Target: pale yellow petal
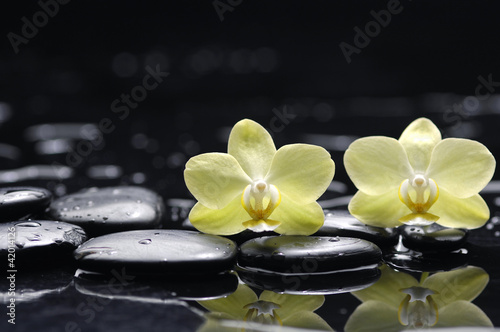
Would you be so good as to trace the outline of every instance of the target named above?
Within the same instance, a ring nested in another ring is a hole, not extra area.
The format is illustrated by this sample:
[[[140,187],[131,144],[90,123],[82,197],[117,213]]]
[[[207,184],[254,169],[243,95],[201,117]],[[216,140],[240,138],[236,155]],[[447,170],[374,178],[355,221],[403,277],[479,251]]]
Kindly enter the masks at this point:
[[[402,181],[412,176],[413,172],[404,149],[402,145],[396,139],[380,136],[369,137],[361,138],[353,142],[346,151],[344,157],[344,164],[349,177],[358,189],[369,195],[379,195],[387,192],[394,188],[398,188]]]
[[[443,140],[437,144],[433,151],[428,169],[426,173],[428,177],[434,179],[440,189],[443,188],[447,190],[455,196],[462,198],[466,198],[478,193],[491,179],[495,170],[495,159],[488,149],[482,144],[476,141],[466,139],[450,138]]]
[[[372,332],[376,331],[393,332],[397,332],[403,330],[405,327],[400,324],[398,320],[398,307],[394,307],[379,301],[367,301],[358,306],[348,319],[344,329],[345,332]]]
[[[278,221],[281,223],[274,231],[280,234],[289,235],[309,235],[314,233],[324,224],[324,213],[320,205],[316,202],[303,205],[299,205],[290,199],[282,192],[281,199],[281,203],[271,215],[270,219]]]
[[[395,227],[400,226],[403,224],[398,220],[411,212],[408,207],[399,200],[397,188],[380,195],[368,195],[359,190],[349,202],[348,208],[350,213],[355,217],[364,223],[372,226],[381,227]]]
[[[396,309],[396,312],[400,304],[406,295],[399,290],[412,287],[418,285],[418,281],[413,277],[407,273],[394,271],[393,269],[388,266],[384,265],[380,267],[381,271],[381,277],[376,283],[369,287],[358,291],[352,292],[353,295],[363,302],[370,301],[375,301],[382,302]],[[396,321],[398,319],[396,314]]]
[[[305,144],[294,144],[281,147],[276,153],[272,162],[270,170],[265,180],[269,183],[276,186],[280,192],[285,193],[292,200],[301,204],[306,204],[317,200],[326,190],[330,184],[333,178],[335,170],[335,165],[329,153],[323,148],[318,146]]]
[[[276,150],[274,143],[270,135],[266,129],[256,122],[248,119],[244,119],[235,124],[230,134],[228,144],[228,153],[236,158],[244,171],[254,180],[263,179],[268,172]]]
[[[215,313],[223,313],[230,316],[233,319],[243,319],[246,314],[248,310],[243,308],[246,304],[252,303],[258,300],[257,296],[254,291],[250,289],[250,287],[244,284],[239,284],[237,290],[233,293],[226,297],[212,300],[198,301],[198,303],[208,310]]]
[[[184,171],[184,177],[186,185],[190,192],[200,203],[209,208],[214,209],[220,209],[226,206],[237,194],[241,195],[246,186],[251,183],[251,179],[244,172],[234,157],[228,154],[220,153],[207,153],[193,157],[186,163],[186,167]]]
[[[454,196],[444,189],[440,189],[439,196],[435,204],[427,211],[439,217],[437,223],[446,227],[472,229],[481,227],[486,223],[490,215],[488,206],[479,194],[474,195],[470,197],[461,199]]]
[[[280,294],[270,291],[263,291],[258,299],[271,302],[281,305],[281,308],[277,309],[276,308],[277,312],[282,319],[292,316],[298,312],[303,311],[308,311],[312,312],[319,308],[323,305],[325,299],[323,295],[302,295],[284,294]]]
[[[471,266],[451,271],[437,273],[425,279],[421,286],[435,291],[437,294],[433,295],[433,298],[439,307],[443,307],[448,304],[459,300],[472,301],[484,290],[489,281],[489,276],[482,268]]]
[[[283,326],[295,327],[305,329],[307,329],[302,331],[334,331],[325,320],[318,315],[312,312],[308,311],[302,311],[297,313],[292,316],[289,316],[283,319]]]
[[[432,121],[426,118],[419,118],[411,123],[403,132],[399,140],[399,141],[403,146],[406,151],[410,163],[415,171],[424,173],[428,166],[430,161],[433,149],[438,142],[441,141],[441,134],[439,130]]]
[[[477,306],[467,301],[462,300],[450,304],[439,310],[439,318],[437,324],[433,327],[440,328],[458,326],[492,327],[494,326],[491,321],[485,313]]]
[[[227,206],[222,209],[210,209],[199,203],[195,204],[189,215],[189,219],[195,228],[202,232],[211,234],[222,235],[229,235],[236,234],[246,229],[245,228],[242,223],[251,218],[241,205],[241,198],[238,194]]]

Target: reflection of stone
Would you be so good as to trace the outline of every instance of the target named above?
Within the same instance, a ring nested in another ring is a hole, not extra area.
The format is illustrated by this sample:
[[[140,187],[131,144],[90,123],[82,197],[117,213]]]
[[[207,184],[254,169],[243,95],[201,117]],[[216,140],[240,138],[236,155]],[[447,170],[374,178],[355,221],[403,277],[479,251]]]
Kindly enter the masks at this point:
[[[16,303],[34,302],[47,295],[52,294],[57,294],[61,293],[70,287],[74,270],[65,268],[56,269],[45,271],[32,271],[28,274],[18,273],[15,276],[15,296],[9,293],[9,280],[5,277],[0,280],[0,288],[2,291],[0,294],[0,303],[7,304],[14,297]]]
[[[328,273],[284,273],[268,272],[252,269],[237,267],[238,276],[247,284],[254,287],[265,290],[288,294],[321,294],[323,295],[345,293],[363,289],[372,285],[380,278],[380,269],[371,267],[360,268],[356,270],[339,271]]]
[[[455,326],[492,326],[491,321],[481,309],[471,303],[485,288],[489,280],[489,276],[483,269],[476,267],[468,267],[446,272],[441,272],[428,276],[428,273],[423,273],[420,282],[407,273],[397,272],[386,266],[383,266],[381,279],[371,287],[351,293],[363,302],[356,309],[349,318],[345,327],[345,332],[368,331],[399,331],[406,328],[446,327]]]
[[[467,237],[469,231],[460,229],[444,227],[438,224],[434,224],[427,226],[414,226],[406,225],[402,226],[402,235],[403,243],[406,247],[423,252],[433,251],[437,251],[441,252],[446,251],[451,251],[459,249],[465,244]]]
[[[176,277],[172,276],[168,277],[164,276],[136,276],[128,275],[125,269],[113,271],[110,275],[106,275],[82,270],[78,270],[75,275],[74,281],[76,290],[82,294],[109,299],[125,299],[143,302],[154,303],[162,303],[189,300],[206,300],[218,298],[229,295],[236,290],[238,283],[238,279],[234,273],[224,273],[213,275],[190,277],[185,275]],[[203,278],[202,284],[199,278]]]
[[[240,284],[234,293],[224,298],[206,301],[199,301],[200,304],[211,312],[206,315],[207,321],[197,332],[222,331],[242,331],[242,329],[249,331],[268,331],[272,327],[268,325],[281,326],[286,326],[320,330],[332,331],[331,327],[319,316],[313,312],[323,305],[324,301],[324,296],[320,295],[297,295],[279,294],[269,291],[263,291],[259,297],[245,284]]]

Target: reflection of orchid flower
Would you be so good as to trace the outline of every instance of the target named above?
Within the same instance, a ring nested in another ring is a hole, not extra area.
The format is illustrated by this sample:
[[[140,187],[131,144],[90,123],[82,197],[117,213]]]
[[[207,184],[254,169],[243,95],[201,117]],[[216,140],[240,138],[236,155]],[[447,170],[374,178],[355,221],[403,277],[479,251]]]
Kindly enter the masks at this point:
[[[217,320],[221,319],[249,323],[258,323],[267,325],[300,327],[321,330],[332,331],[329,325],[319,316],[313,312],[324,304],[324,296],[320,295],[297,295],[279,294],[269,291],[263,291],[259,297],[246,285],[240,284],[234,293],[224,298],[197,302],[212,312],[207,315],[208,321],[200,330],[207,331],[217,330]]]
[[[491,321],[481,309],[471,303],[485,288],[489,280],[489,276],[483,269],[476,267],[469,267],[446,272],[438,272],[427,278],[428,273],[424,273],[420,282],[407,273],[397,272],[383,265],[381,278],[373,286],[351,293],[363,302],[355,310],[348,320],[345,327],[345,332],[370,331],[399,331],[405,328],[445,327],[460,326],[492,326]]]
[[[473,140],[453,138],[442,139],[438,129],[429,119],[421,118],[411,123],[402,134],[399,140],[382,136],[366,137],[357,140],[350,145],[344,156],[345,168],[351,179],[359,190],[349,204],[350,213],[366,224],[383,227],[395,227],[404,223],[416,225],[426,225],[436,222],[442,226],[468,229],[481,227],[489,219],[489,209],[478,193],[491,179],[495,169],[495,159],[485,146]]]
[[[269,133],[259,123],[246,119],[238,122],[232,129],[228,143],[228,153],[207,153],[193,157],[187,162],[184,177],[189,190],[198,201],[191,211],[189,217],[192,224],[201,232],[223,235],[235,234],[247,229],[258,231],[273,230],[281,234],[308,235],[317,231],[325,221],[322,209],[316,201],[325,191],[333,178],[335,166],[328,152],[322,147],[305,144],[286,145],[277,150]]]

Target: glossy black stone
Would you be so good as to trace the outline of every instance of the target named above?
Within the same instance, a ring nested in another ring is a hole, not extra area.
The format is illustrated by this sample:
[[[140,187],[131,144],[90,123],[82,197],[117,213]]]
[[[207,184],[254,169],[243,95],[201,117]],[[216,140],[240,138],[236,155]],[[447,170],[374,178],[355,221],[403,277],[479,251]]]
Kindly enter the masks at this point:
[[[397,243],[398,239],[398,233],[396,229],[388,228],[375,227],[364,224],[353,216],[346,210],[325,210],[325,220],[324,224],[315,235],[328,236],[340,236],[361,238],[374,243],[382,247],[391,246]]]
[[[14,264],[14,269],[22,266],[23,270],[31,267],[48,264],[62,264],[62,259],[66,258],[70,259],[72,251],[85,241],[87,237],[83,229],[78,226],[63,222],[42,220],[34,220],[30,221],[21,221],[2,223],[0,225],[0,259],[7,264],[7,258],[15,258],[13,262],[8,262]],[[9,256],[9,254],[14,254],[14,256]]]
[[[401,227],[401,233],[404,246],[414,250],[423,251],[452,251],[463,247],[467,240],[468,232],[467,230],[448,228],[435,224],[427,226],[414,226],[406,225]]]
[[[236,260],[237,248],[234,242],[223,237],[190,231],[176,230],[136,230],[105,235],[91,239],[75,250],[74,255],[80,268],[84,270],[106,273],[126,268],[127,273],[138,275],[161,274],[208,274],[221,272],[232,268]]]
[[[0,188],[0,221],[10,221],[17,220],[23,217],[34,214],[43,212],[49,205],[52,199],[52,193],[46,189],[35,187],[26,187],[6,187]]]
[[[297,236],[270,236],[250,240],[241,245],[238,263],[241,267],[253,268],[261,270],[285,273],[315,273],[336,271],[372,265],[376,266],[381,260],[381,251],[375,244],[361,239],[341,237]]]
[[[294,294],[302,295],[309,294],[324,294],[322,295],[345,293],[363,289],[368,287],[375,283],[380,277],[380,270],[377,268],[363,268],[358,270],[338,271],[329,273],[301,274],[268,272],[257,270],[238,267],[237,269],[238,275],[246,284],[264,290],[268,290],[279,293]]]
[[[464,266],[468,263],[469,257],[466,251],[454,252],[423,253],[418,251],[408,250],[402,252],[393,251],[384,254],[384,260],[387,264],[396,269],[409,272],[440,272],[455,269]]]
[[[162,198],[154,192],[146,188],[130,186],[120,186],[118,187],[92,188],[83,190],[79,192],[62,197],[56,200],[50,205],[49,214],[51,218],[79,225],[83,228],[91,235],[99,235],[114,232],[130,230],[155,228],[159,227],[161,219],[165,209]]]
[[[224,297],[236,291],[238,284],[238,276],[233,272],[225,272],[217,274],[203,276],[203,282],[200,281],[200,276],[188,276],[184,275],[178,276],[130,276],[126,274],[126,270],[120,271],[114,275],[102,274],[90,272],[82,270],[78,270],[75,275],[74,281],[76,290],[84,295],[110,299],[123,299],[141,302],[161,303],[166,299],[189,300],[207,300]]]

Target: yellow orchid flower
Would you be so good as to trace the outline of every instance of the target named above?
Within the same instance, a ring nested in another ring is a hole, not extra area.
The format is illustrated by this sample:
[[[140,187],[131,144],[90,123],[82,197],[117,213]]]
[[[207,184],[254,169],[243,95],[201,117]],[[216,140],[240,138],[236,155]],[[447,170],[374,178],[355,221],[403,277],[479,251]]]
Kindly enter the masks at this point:
[[[298,327],[319,330],[332,331],[331,327],[319,316],[313,312],[324,304],[324,295],[299,295],[279,294],[265,290],[258,297],[252,289],[246,285],[240,283],[236,291],[227,297],[213,300],[198,301],[198,303],[211,312],[207,316],[208,320],[199,330],[199,332],[234,330],[229,328],[224,329],[223,326],[239,327],[233,331],[254,330],[255,324],[264,324],[263,328],[257,330],[266,331],[272,331],[272,325],[279,328],[283,326]]]
[[[478,193],[492,178],[496,163],[494,157],[484,145],[473,140],[454,138],[441,139],[441,135],[437,127],[428,119],[422,117],[412,122],[404,131],[399,140],[382,136],[364,137],[353,142],[346,151],[344,157],[345,168],[350,178],[359,190],[348,205],[350,213],[366,224],[382,227],[396,227],[403,223],[413,225],[428,225],[435,222],[446,227],[474,229],[483,226],[489,218],[489,209]]]
[[[245,119],[238,122],[231,131],[228,143],[228,153],[206,153],[191,158],[186,164],[184,176],[187,187],[198,201],[191,211],[189,217],[192,224],[202,232],[221,235],[229,235],[238,233],[246,229],[257,231],[273,230],[279,234],[308,235],[314,233],[321,227],[324,221],[323,210],[316,201],[325,191],[333,178],[335,167],[329,153],[322,147],[304,144],[286,145],[277,150],[269,133],[261,125],[251,120]]]
[[[481,268],[471,266],[447,272],[438,272],[429,277],[427,273],[423,273],[420,282],[410,275],[402,272],[397,272],[386,266],[382,266],[381,278],[373,285],[365,289],[351,293],[363,302],[355,310],[349,318],[345,326],[345,332],[380,331],[388,332],[409,329],[435,327],[479,326],[492,327],[492,322],[480,308],[471,303],[485,288],[489,280],[488,274]]]

